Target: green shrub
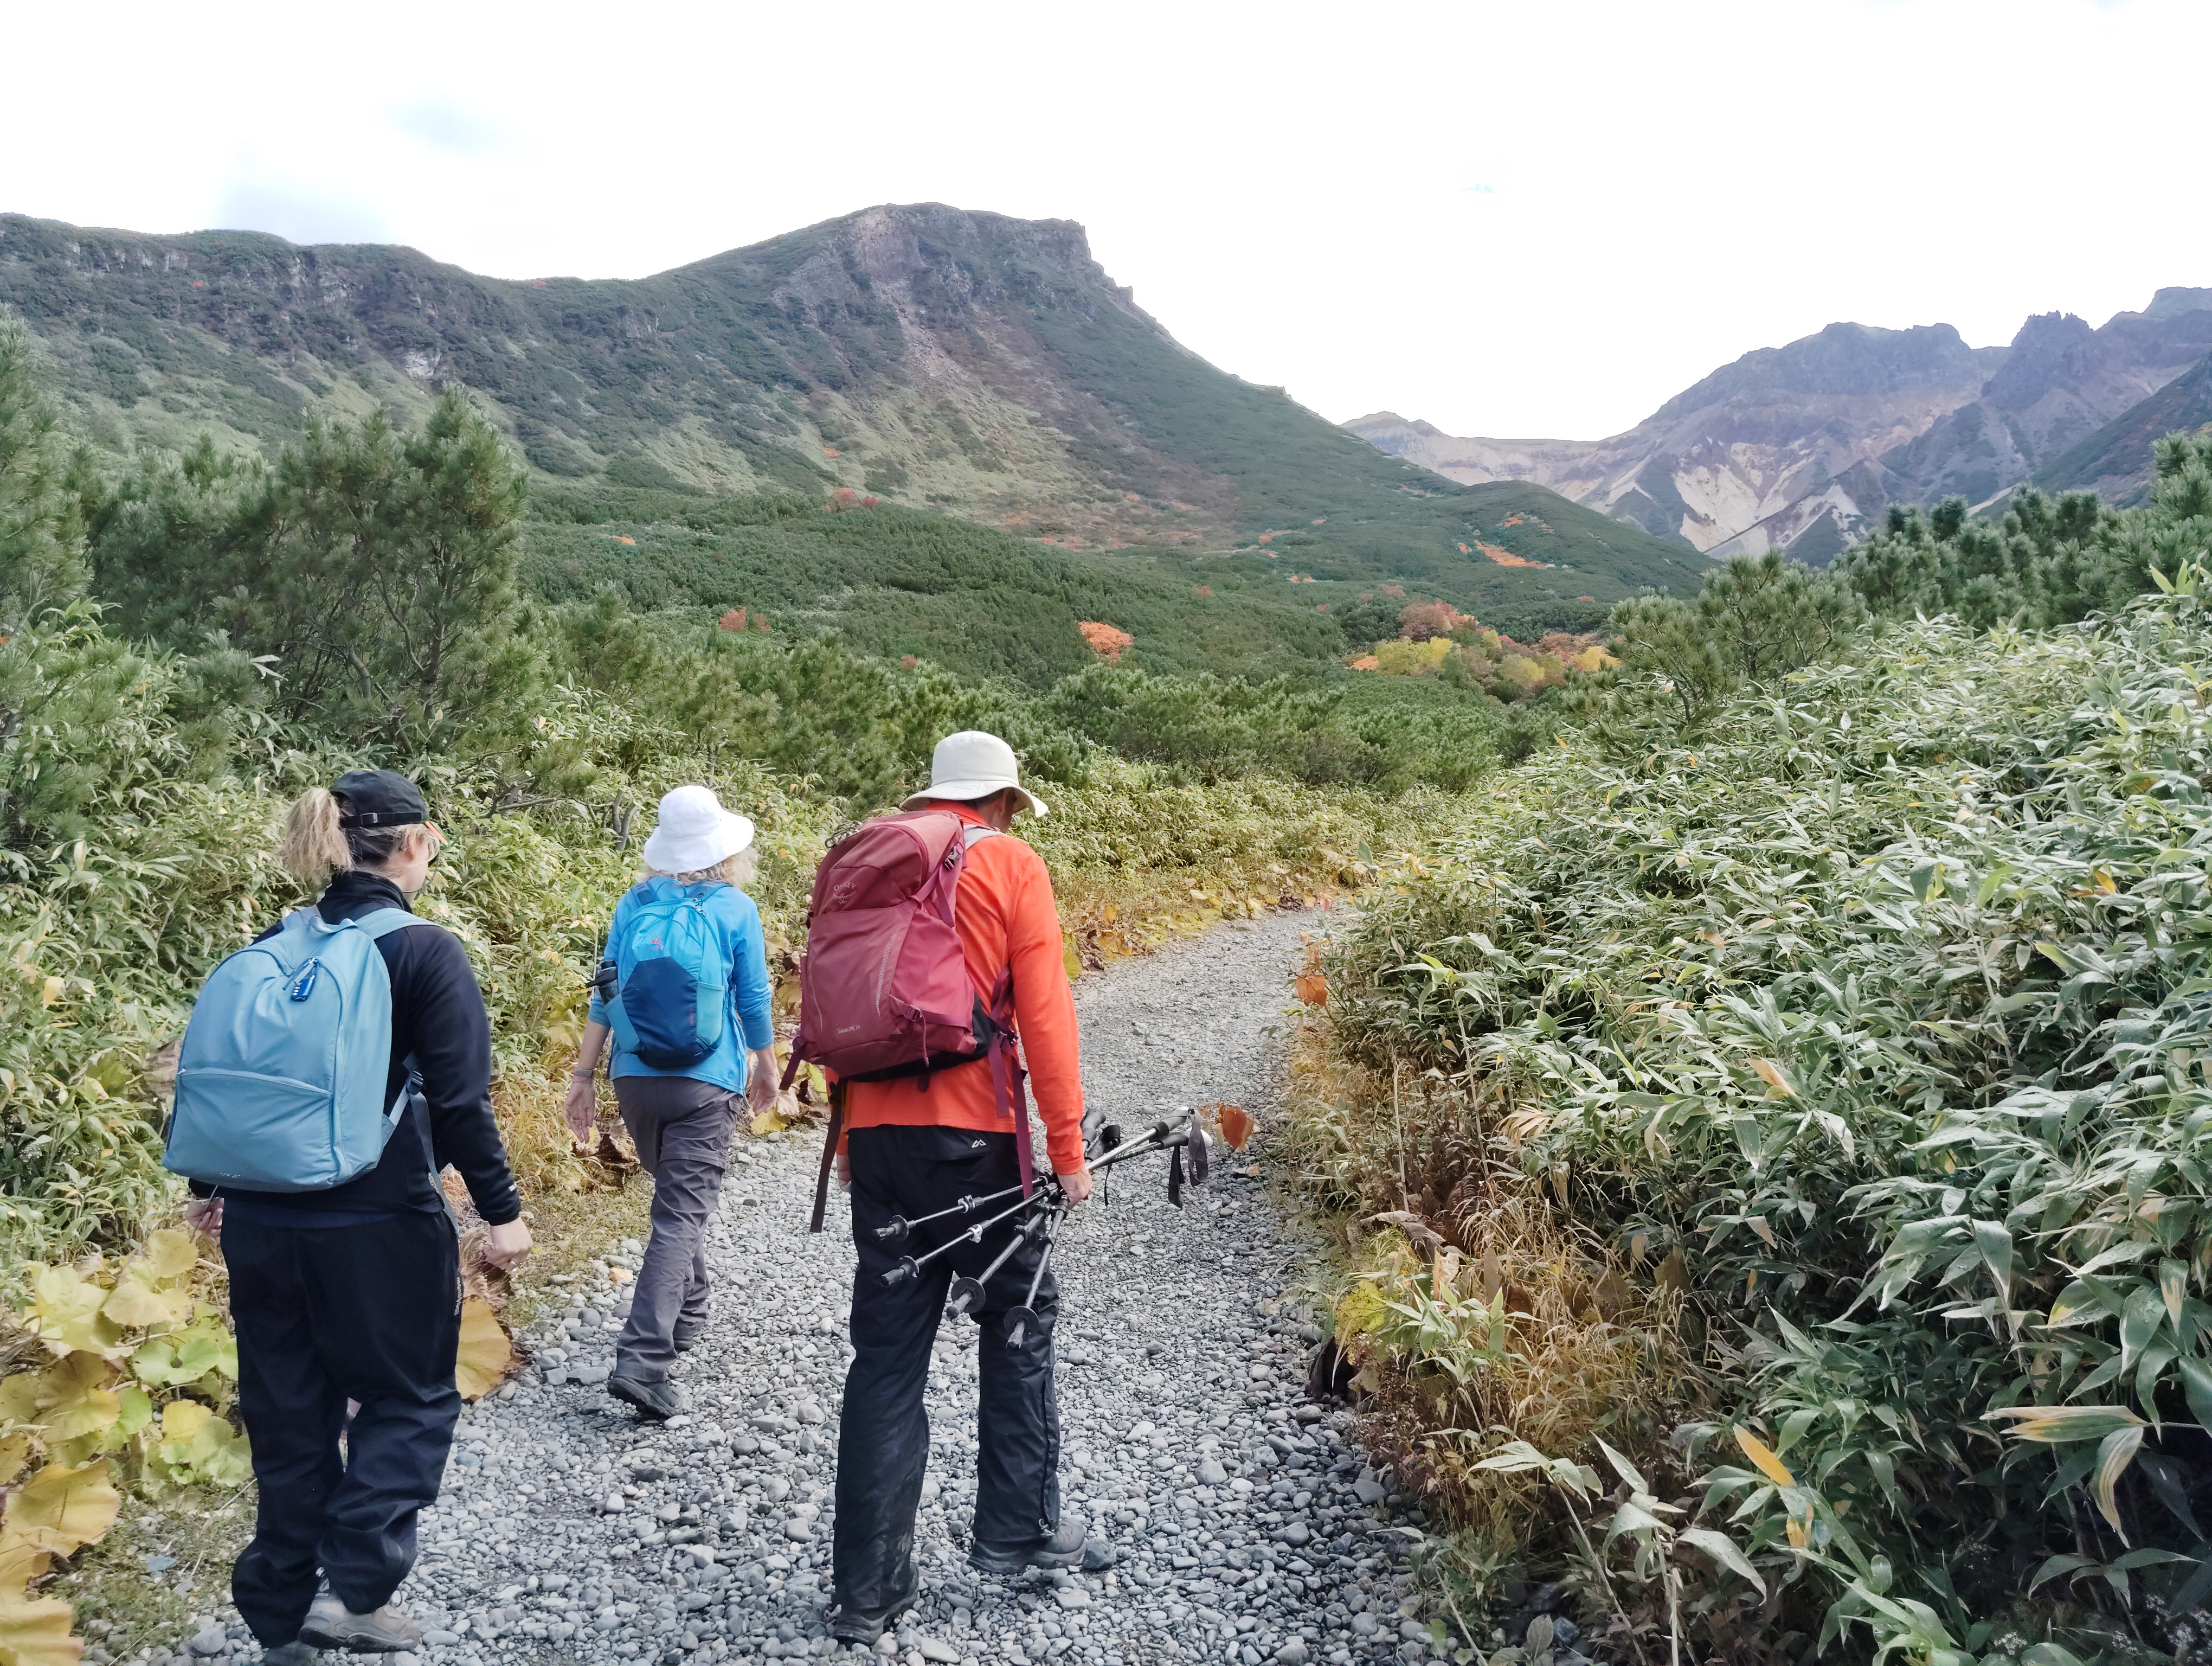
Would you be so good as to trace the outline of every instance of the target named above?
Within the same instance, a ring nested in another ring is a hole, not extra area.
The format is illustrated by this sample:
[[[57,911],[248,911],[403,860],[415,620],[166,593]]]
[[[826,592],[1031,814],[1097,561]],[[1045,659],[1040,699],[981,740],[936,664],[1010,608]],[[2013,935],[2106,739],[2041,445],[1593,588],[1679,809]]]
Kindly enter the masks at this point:
[[[1705,1337],[1706,1386],[1674,1400],[1675,1443],[1643,1450],[1686,1486],[1733,1423],[1759,1431],[1795,1479],[1781,1490],[1751,1470],[1711,1472],[1778,1602],[1753,1612],[1724,1576],[1701,1599],[1708,1646],[1758,1653],[1784,1632],[1867,1623],[1900,1645],[2015,1659],[2052,1616],[2088,1624],[2068,1588],[2089,1577],[2145,1625],[2203,1596],[2196,1499],[2212,1476],[2212,1207],[2203,1152],[2212,897],[2197,852],[2212,842],[2212,725],[2197,693],[2212,634],[2197,568],[2111,622],[2024,636],[1936,623],[1891,629],[1723,709],[1697,739],[1607,752],[1599,734],[1524,766],[1444,848],[1445,865],[1376,907],[1332,972],[1335,1033],[1347,1063],[1440,1096],[1454,1133],[1408,1151],[1383,1122],[1357,1181],[1369,1209],[1392,1206],[1450,1150],[1458,1172],[1495,1175],[1502,1190],[1431,1196],[1443,1229],[1477,1246],[1498,1209],[1556,1213],[1634,1285],[1680,1281]],[[2014,1606],[2040,1580],[2040,1620]]]

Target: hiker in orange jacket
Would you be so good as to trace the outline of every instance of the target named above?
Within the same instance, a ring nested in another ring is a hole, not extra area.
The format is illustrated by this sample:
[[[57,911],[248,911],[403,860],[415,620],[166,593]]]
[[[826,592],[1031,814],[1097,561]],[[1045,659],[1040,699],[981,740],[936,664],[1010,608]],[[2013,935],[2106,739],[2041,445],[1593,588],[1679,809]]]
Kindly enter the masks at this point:
[[[895,1215],[913,1219],[1019,1183],[1015,1127],[1000,1106],[988,1061],[977,1060],[919,1076],[846,1083],[840,1177],[849,1187],[858,1260],[850,1324],[855,1356],[843,1395],[836,1493],[833,1633],[842,1639],[872,1644],[917,1599],[920,1581],[911,1552],[930,1439],[923,1399],[931,1350],[952,1276],[978,1274],[1011,1235],[1011,1226],[954,1249],[894,1289],[881,1279],[899,1257],[956,1237],[960,1222],[921,1228],[895,1254],[875,1233]],[[1016,1031],[1035,1091],[1050,1164],[1073,1202],[1089,1197],[1076,1019],[1051,880],[1041,856],[1008,830],[1020,810],[1042,817],[1047,807],[1020,786],[1013,751],[998,736],[970,731],[947,737],[934,749],[931,785],[901,807],[950,810],[974,827],[955,897],[956,923],[972,983],[988,994],[1011,968]],[[1050,1346],[1058,1303],[1048,1267],[1032,1305],[1038,1321],[1018,1347],[1008,1347],[1007,1310],[1021,1304],[1042,1249],[1030,1243],[990,1282],[980,1312],[979,1472],[970,1562],[989,1572],[1069,1566],[1084,1555],[1085,1524],[1060,1520],[1057,1471],[1060,1442]]]

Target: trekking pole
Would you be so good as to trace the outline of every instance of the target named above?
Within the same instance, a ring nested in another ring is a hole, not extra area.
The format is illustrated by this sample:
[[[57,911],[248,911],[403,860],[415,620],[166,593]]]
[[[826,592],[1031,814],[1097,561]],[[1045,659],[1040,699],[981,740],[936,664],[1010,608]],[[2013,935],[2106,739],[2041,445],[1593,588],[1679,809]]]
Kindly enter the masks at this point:
[[[968,1316],[971,1310],[979,1307],[985,1295],[984,1286],[1024,1244],[1033,1242],[1042,1232],[1048,1235],[1066,1207],[1064,1204],[1032,1217],[1015,1232],[1008,1243],[979,1275],[972,1279],[963,1276],[955,1280],[950,1290],[946,1314],[951,1319]]]
[[[963,1242],[980,1243],[989,1229],[1035,1206],[1048,1202],[1058,1189],[1055,1185],[1051,1195],[1042,1188],[998,1214],[971,1227],[920,1256],[902,1257],[898,1263],[880,1276],[885,1287],[895,1287],[918,1276],[921,1268]]]
[[[1055,1244],[1057,1227],[1065,1220],[1066,1211],[1063,1208],[1050,1216],[1046,1228],[1044,1246],[1022,1305],[1008,1313],[1007,1346],[1010,1350],[1020,1347],[1027,1333],[1037,1325],[1038,1318],[1034,1305]]]
[[[911,1220],[895,1215],[889,1223],[874,1230],[875,1237],[886,1243],[902,1242],[915,1227],[950,1217],[967,1214],[1019,1192],[1021,1189],[1018,1183],[1001,1190],[982,1196],[965,1195],[947,1208]]]

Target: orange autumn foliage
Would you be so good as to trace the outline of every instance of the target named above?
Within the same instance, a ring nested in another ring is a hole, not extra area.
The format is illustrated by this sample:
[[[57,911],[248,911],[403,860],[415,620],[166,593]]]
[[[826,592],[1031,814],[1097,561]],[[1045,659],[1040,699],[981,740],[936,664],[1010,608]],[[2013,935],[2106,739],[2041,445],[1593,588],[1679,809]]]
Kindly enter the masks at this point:
[[[1079,622],[1079,630],[1090,648],[1109,663],[1116,662],[1123,652],[1133,646],[1134,638],[1131,634],[1109,623],[1093,621]]]

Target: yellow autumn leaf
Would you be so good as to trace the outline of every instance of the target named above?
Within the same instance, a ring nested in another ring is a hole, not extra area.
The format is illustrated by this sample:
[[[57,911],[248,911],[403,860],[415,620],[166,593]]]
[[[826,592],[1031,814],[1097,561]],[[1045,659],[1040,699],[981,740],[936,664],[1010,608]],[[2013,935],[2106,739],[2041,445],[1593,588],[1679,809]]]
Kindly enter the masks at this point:
[[[181,1323],[191,1314],[191,1298],[189,1289],[159,1289],[133,1275],[128,1268],[100,1309],[104,1316],[125,1329],[148,1329]]]
[[[76,1349],[106,1353],[119,1341],[118,1329],[100,1314],[108,1291],[76,1268],[33,1266],[31,1284],[33,1299],[23,1313],[25,1322],[54,1354],[64,1355]]]
[[[114,1523],[121,1499],[110,1482],[105,1459],[76,1468],[51,1462],[9,1495],[0,1522],[38,1547],[64,1556],[102,1537]]]
[[[94,1353],[78,1352],[67,1356],[38,1377],[35,1388],[38,1420],[48,1444],[58,1444],[108,1429],[120,1416],[120,1402],[114,1387],[112,1370],[105,1359]]]
[[[65,987],[64,980],[58,976],[50,976],[44,979],[40,992],[40,1001],[42,1006],[51,1007],[60,1000],[64,992]]]
[[[52,1562],[52,1554],[12,1531],[0,1530],[0,1601],[21,1601],[31,1582],[43,1576]]]
[[[1785,1466],[1773,1450],[1743,1426],[1738,1425],[1734,1427],[1735,1438],[1747,1456],[1766,1477],[1778,1486],[1793,1487],[1796,1484],[1793,1473]]]
[[[1795,1098],[1797,1092],[1782,1067],[1775,1060],[1761,1058],[1751,1061],[1751,1067],[1769,1087],[1784,1098]]]
[[[1794,1517],[1789,1517],[1784,1526],[1788,1541],[1793,1548],[1802,1550],[1809,1546],[1811,1522],[1809,1515],[1802,1519]]]
[[[471,1298],[464,1306],[456,1366],[456,1383],[464,1398],[473,1402],[497,1387],[513,1370],[515,1363],[511,1342],[489,1305],[481,1299]]]
[[[27,1433],[19,1433],[0,1438],[0,1487],[4,1487],[21,1474],[27,1463],[31,1450],[31,1441]]]
[[[781,1132],[792,1124],[775,1110],[772,1108],[752,1117],[750,1124],[750,1132],[757,1136]]]
[[[161,1443],[165,1448],[171,1446],[185,1447],[214,1416],[212,1409],[200,1402],[180,1398],[171,1402],[162,1408]]]
[[[173,1229],[161,1229],[151,1234],[142,1247],[137,1262],[151,1273],[155,1282],[166,1284],[187,1277],[198,1264],[198,1253],[191,1234]]]
[[[26,1424],[36,1421],[36,1372],[24,1371],[0,1379],[0,1423]]]
[[[0,1666],[77,1666],[83,1655],[82,1641],[71,1635],[74,1612],[68,1602],[49,1598],[23,1599],[0,1594]]]

